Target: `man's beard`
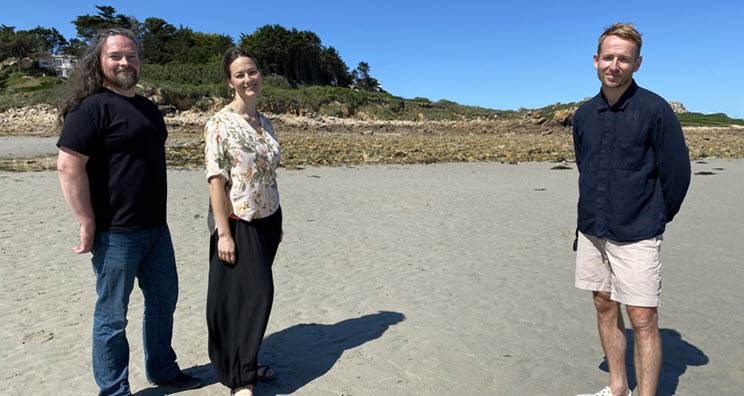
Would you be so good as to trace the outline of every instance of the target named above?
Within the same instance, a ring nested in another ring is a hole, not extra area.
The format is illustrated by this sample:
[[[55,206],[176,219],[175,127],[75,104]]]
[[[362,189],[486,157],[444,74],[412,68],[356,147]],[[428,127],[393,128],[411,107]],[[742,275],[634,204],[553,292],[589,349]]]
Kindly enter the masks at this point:
[[[108,82],[113,86],[120,89],[127,90],[131,89],[137,84],[138,80],[138,74],[136,70],[132,68],[127,68],[117,71],[115,74],[115,78]]]

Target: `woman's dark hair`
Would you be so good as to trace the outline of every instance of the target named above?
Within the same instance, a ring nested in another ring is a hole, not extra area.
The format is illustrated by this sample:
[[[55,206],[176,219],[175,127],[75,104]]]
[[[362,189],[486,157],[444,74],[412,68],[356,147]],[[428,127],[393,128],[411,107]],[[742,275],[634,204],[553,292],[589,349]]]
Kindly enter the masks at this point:
[[[63,120],[67,113],[75,109],[83,99],[99,91],[103,88],[104,78],[100,60],[102,49],[108,37],[120,35],[125,36],[133,42],[137,50],[139,59],[142,59],[142,48],[136,36],[129,30],[121,28],[113,27],[104,29],[99,31],[88,48],[85,54],[78,64],[71,85],[72,89],[68,97],[61,105],[59,111],[60,121]]]
[[[242,57],[246,57],[251,58],[258,68],[258,64],[255,57],[251,53],[244,49],[239,47],[232,47],[225,52],[223,56],[222,62],[223,70],[223,74],[226,80],[229,80],[230,76],[230,66],[237,58]]]

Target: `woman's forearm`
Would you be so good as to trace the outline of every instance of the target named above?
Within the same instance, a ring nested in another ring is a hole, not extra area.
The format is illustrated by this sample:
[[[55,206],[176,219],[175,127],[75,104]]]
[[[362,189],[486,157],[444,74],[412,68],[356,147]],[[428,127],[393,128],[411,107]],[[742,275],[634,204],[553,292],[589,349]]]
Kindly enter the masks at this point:
[[[229,222],[228,219],[231,212],[231,206],[225,191],[225,186],[226,182],[224,178],[217,176],[209,179],[209,185],[210,199],[216,228],[219,236],[230,236]]]

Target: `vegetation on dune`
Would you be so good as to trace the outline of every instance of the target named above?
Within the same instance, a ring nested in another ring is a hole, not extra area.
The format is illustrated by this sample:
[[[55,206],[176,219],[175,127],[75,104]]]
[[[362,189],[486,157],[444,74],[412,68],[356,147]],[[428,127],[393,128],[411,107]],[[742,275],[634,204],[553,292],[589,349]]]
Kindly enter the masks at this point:
[[[723,113],[705,114],[693,112],[689,112],[687,113],[681,113],[677,115],[681,123],[685,126],[714,127],[725,127],[733,125],[740,125],[744,126],[744,119],[736,119],[728,117],[727,115]]]
[[[277,114],[316,115],[349,118],[387,120],[462,120],[484,118],[520,118],[531,112],[549,120],[556,118],[560,111],[569,111],[579,106],[579,102],[552,105],[533,110],[504,111],[461,105],[447,100],[431,101],[425,98],[406,99],[382,92],[371,92],[340,87],[311,85],[294,87],[285,77],[277,75],[266,75],[259,108],[263,111]],[[140,93],[156,92],[163,97],[163,102],[174,105],[179,111],[194,107],[200,110],[210,110],[214,103],[229,98],[229,92],[220,75],[218,63],[196,64],[173,64],[163,65],[146,64],[143,68]],[[34,77],[17,72],[6,73],[0,72],[0,110],[46,103],[56,106],[66,94],[65,81],[55,77],[44,76]],[[676,114],[683,126],[708,127],[724,127],[732,125],[744,125],[744,120],[729,117],[724,113],[706,114],[690,113]]]
[[[681,112],[676,114],[682,126],[691,127],[726,127],[734,125],[740,125],[744,126],[744,119],[731,118],[724,113],[718,113],[706,114],[695,112]],[[560,111],[573,111],[586,101],[579,101],[581,102],[558,103],[534,110],[540,115],[548,119],[553,119]]]
[[[535,110],[537,112],[543,117],[549,119],[553,119],[557,112],[564,111],[572,111],[576,109],[586,101],[578,101],[580,102],[559,103],[548,105],[542,108]]]
[[[56,106],[60,103],[66,92],[66,87],[63,80],[55,77],[35,77],[16,72],[12,73],[4,79],[2,77],[2,71],[0,71],[0,112],[13,108],[28,106],[44,103],[50,104]]]

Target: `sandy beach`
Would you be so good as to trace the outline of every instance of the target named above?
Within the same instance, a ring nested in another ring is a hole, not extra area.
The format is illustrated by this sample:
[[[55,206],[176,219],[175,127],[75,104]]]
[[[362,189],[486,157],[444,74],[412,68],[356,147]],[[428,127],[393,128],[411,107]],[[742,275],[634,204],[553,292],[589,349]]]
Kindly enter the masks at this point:
[[[550,170],[556,163],[539,162],[518,164],[472,163],[282,169],[279,175],[285,234],[274,267],[276,296],[260,360],[275,367],[279,380],[258,386],[257,395],[297,394],[302,395],[568,395],[599,390],[607,381],[590,295],[573,287],[573,239],[577,190],[577,170]],[[0,270],[2,274],[0,336],[0,395],[97,393],[91,370],[91,324],[95,293],[90,257],[72,254],[78,230],[61,194],[54,171],[14,173],[0,172],[3,208],[0,214]],[[744,280],[742,229],[744,222],[744,160],[717,160],[693,162],[693,172],[707,171],[713,175],[694,175],[690,192],[677,219],[667,229],[663,250],[664,270],[661,316],[664,361],[659,395],[738,395],[744,388],[744,311],[740,290]],[[181,367],[212,384],[183,395],[226,395],[229,391],[214,380],[208,358],[204,316],[207,279],[206,183],[200,170],[169,170],[169,222],[174,239],[180,279],[180,296],[176,313],[173,344]],[[145,378],[141,337],[142,295],[135,286],[129,310],[130,384],[139,395],[161,395],[169,391],[149,384]]]
[[[0,159],[27,158],[52,155],[57,153],[56,143],[59,137],[55,136],[47,137],[25,136],[0,136]]]

